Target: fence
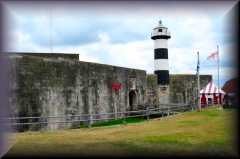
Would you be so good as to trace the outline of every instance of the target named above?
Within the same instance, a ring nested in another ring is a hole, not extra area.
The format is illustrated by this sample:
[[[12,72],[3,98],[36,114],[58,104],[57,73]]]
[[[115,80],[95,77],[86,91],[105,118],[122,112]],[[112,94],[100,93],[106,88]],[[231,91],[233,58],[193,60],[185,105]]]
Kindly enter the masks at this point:
[[[125,119],[131,117],[146,117],[148,120],[151,115],[156,115],[167,116],[181,112],[192,110],[194,110],[192,106],[188,104],[161,104],[157,106],[154,106],[154,108],[150,108],[148,105],[146,108],[147,109],[131,111],[119,112],[110,113],[88,114],[71,115],[53,116],[49,116],[43,117],[45,116],[33,117],[21,117],[1,118],[5,120],[1,123],[9,123],[12,127],[20,125],[22,126],[27,125],[39,125],[40,128],[49,126],[47,125],[56,124],[64,124],[71,123],[69,124],[84,122],[89,127],[91,127],[92,123],[98,121],[105,121],[113,119]]]

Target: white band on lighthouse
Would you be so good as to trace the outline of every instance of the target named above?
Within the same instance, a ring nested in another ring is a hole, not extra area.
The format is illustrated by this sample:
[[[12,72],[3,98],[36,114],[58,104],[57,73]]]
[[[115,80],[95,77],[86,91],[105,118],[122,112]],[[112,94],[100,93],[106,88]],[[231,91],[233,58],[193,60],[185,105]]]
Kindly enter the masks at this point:
[[[154,70],[169,70],[169,66],[168,59],[155,59],[154,62]]]
[[[168,48],[168,44],[166,39],[156,39],[154,42],[154,48]]]

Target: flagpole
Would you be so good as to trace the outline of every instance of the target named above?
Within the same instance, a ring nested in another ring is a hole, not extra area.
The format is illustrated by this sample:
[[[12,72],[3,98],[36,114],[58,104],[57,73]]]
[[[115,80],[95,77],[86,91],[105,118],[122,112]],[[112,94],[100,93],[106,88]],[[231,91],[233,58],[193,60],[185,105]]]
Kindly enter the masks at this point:
[[[50,4],[49,13],[50,14],[49,21],[49,38],[50,52],[53,53],[53,45],[52,32],[52,24],[53,26],[52,21],[52,16],[53,12],[52,14],[52,8]]]
[[[199,52],[197,52],[197,92],[198,90],[197,95],[197,97],[198,101],[197,99],[198,104],[197,102],[198,106],[198,110],[201,111],[201,107],[200,94],[200,80],[199,75],[200,63],[199,56]]]
[[[219,104],[221,99],[219,98],[220,96],[219,91],[220,87],[219,80],[219,60],[220,62],[219,55],[219,47],[217,44],[217,56],[218,56],[217,60],[218,74],[218,97],[219,101],[218,104]]]

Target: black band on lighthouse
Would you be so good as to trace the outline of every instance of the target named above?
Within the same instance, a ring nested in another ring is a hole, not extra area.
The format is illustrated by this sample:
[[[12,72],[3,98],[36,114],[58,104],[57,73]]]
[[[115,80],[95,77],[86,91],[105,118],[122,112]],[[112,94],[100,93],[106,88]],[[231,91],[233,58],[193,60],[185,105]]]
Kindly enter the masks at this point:
[[[154,52],[154,59],[168,59],[168,49],[166,48],[157,48],[159,49],[155,49]]]
[[[172,37],[169,35],[155,35],[157,36],[153,36],[150,38],[154,40],[159,39],[168,39]]]
[[[158,84],[163,85],[168,85],[169,83],[169,70],[158,70],[153,72],[157,75],[157,80]]]

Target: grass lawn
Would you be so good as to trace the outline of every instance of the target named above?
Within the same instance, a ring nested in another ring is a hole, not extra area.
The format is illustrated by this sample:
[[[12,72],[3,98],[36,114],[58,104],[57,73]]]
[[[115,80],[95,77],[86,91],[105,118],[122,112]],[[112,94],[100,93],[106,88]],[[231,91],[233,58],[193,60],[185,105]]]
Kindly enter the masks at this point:
[[[100,121],[92,124],[91,127],[107,126],[117,125],[122,124],[128,124],[142,122],[146,120],[144,117],[127,117],[129,118],[115,119],[107,121]],[[85,127],[87,127],[86,125]]]
[[[168,117],[153,119],[149,121],[143,121],[135,123],[97,127],[45,132],[33,132],[17,133],[13,136],[16,140],[14,145],[7,154],[6,157],[21,156],[76,156],[92,156],[96,155],[111,156],[156,156],[163,155],[186,156],[190,155],[215,156],[238,156],[235,143],[234,145],[236,134],[235,124],[236,110],[228,109],[224,110],[214,107],[206,109],[204,109],[200,112],[187,112]]]

